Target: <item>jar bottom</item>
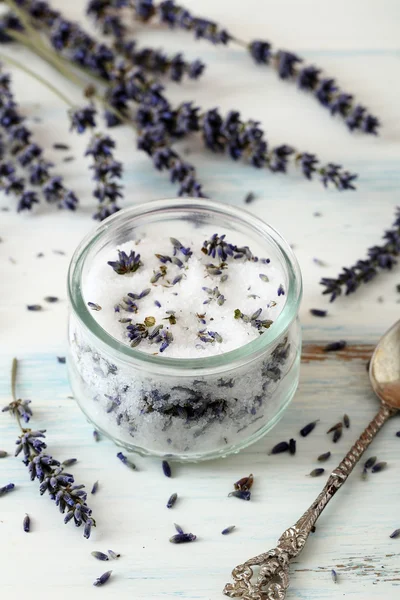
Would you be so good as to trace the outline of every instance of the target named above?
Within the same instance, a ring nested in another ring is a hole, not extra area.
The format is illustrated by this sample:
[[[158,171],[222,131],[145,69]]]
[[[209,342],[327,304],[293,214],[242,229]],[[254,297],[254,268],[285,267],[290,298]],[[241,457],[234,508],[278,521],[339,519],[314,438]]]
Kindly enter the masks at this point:
[[[258,441],[274,428],[281,419],[293,398],[298,386],[299,379],[300,359],[298,354],[290,369],[290,373],[292,380],[292,384],[290,388],[286,390],[285,398],[281,400],[279,410],[270,418],[266,424],[247,438],[243,439],[238,444],[231,444],[219,449],[208,452],[192,453],[182,453],[160,452],[146,449],[112,435],[93,419],[85,409],[85,402],[79,399],[80,394],[74,385],[70,373],[70,381],[73,392],[78,405],[88,421],[92,424],[97,431],[112,441],[118,446],[142,456],[162,458],[167,458],[176,462],[190,462],[194,463],[226,457],[237,453]]]

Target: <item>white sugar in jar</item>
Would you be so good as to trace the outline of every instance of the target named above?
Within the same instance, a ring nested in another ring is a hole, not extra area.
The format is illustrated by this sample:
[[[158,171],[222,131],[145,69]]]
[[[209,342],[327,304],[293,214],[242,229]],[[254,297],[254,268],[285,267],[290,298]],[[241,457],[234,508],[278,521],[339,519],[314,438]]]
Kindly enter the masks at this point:
[[[277,422],[293,396],[298,383],[301,340],[298,311],[301,294],[301,276],[297,262],[289,246],[275,230],[247,212],[207,200],[187,199],[156,201],[121,211],[107,220],[81,243],[72,259],[69,276],[70,319],[68,368],[74,395],[84,413],[97,429],[122,446],[139,453],[195,461],[230,454],[256,441]]]

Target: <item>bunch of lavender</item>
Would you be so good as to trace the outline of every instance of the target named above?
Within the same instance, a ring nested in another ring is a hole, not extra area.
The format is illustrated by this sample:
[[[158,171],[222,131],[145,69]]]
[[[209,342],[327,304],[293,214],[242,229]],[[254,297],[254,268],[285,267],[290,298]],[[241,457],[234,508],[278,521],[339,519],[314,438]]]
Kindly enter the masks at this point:
[[[5,72],[0,63],[0,128],[7,137],[7,150],[16,160],[20,167],[27,170],[29,175],[29,181],[31,185],[40,187],[45,199],[50,203],[57,203],[58,207],[74,210],[78,202],[74,193],[63,185],[62,178],[51,174],[52,163],[45,160],[42,156],[43,150],[35,143],[31,142],[32,132],[23,124],[24,118],[20,113],[11,88],[11,79],[9,74]],[[15,172],[15,167],[11,161],[3,165],[2,172],[3,189],[8,193],[13,192],[19,196],[18,210],[31,209],[34,204],[40,202],[35,192],[25,190],[25,184],[23,179],[17,179]]]
[[[90,0],[87,6],[87,14],[93,17],[96,23],[101,29],[102,33],[106,35],[111,35],[115,38],[114,47],[115,51],[123,56],[133,65],[139,66],[158,75],[167,75],[172,81],[180,82],[185,74],[191,79],[198,79],[204,71],[205,65],[198,59],[191,62],[186,61],[180,52],[174,55],[169,55],[160,50],[149,47],[143,48],[138,48],[136,42],[131,40],[127,39],[127,30],[121,18],[113,9],[109,0]]]
[[[341,295],[344,289],[345,296],[353,293],[359,288],[362,283],[367,283],[377,275],[380,270],[391,270],[393,266],[397,263],[396,257],[400,256],[400,206],[396,210],[396,217],[391,229],[387,230],[383,236],[385,243],[379,246],[374,246],[368,249],[368,258],[363,260],[359,260],[351,267],[343,269],[336,279],[332,278],[323,278],[320,283],[326,288],[322,294],[330,294],[330,302],[334,301],[337,297]]]
[[[215,22],[192,15],[186,8],[177,4],[172,0],[164,0],[157,4],[152,0],[100,0],[98,3],[114,9],[114,15],[117,10],[129,7],[133,12],[134,17],[144,23],[156,18],[161,23],[173,28],[180,28],[193,32],[196,38],[208,40],[212,43],[226,45],[231,42],[244,47],[250,54],[256,63],[271,66],[275,69],[281,79],[294,81],[300,90],[311,93],[321,105],[328,109],[332,115],[339,115],[345,122],[350,131],[357,130],[369,134],[377,134],[377,130],[380,124],[378,119],[369,113],[365,107],[356,103],[352,95],[341,90],[333,78],[327,77],[323,74],[322,70],[312,65],[304,65],[302,58],[292,52],[279,49],[275,51],[270,42],[262,40],[255,40],[248,43],[241,40],[222,28]]]
[[[91,528],[97,525],[91,515],[92,511],[86,503],[87,495],[83,489],[85,485],[74,485],[74,476],[65,472],[59,461],[55,460],[49,455],[45,453],[46,444],[43,440],[45,436],[45,430],[32,431],[31,429],[22,426],[21,419],[27,424],[32,414],[30,406],[30,400],[17,399],[15,390],[17,367],[17,360],[14,358],[12,366],[11,388],[13,401],[3,408],[2,412],[9,412],[15,417],[22,433],[16,441],[17,447],[15,455],[23,454],[23,462],[28,468],[31,480],[37,479],[40,483],[40,494],[48,493],[50,498],[55,501],[61,513],[66,513],[64,520],[66,524],[73,519],[77,527],[84,525],[84,538],[90,538]]]
[[[297,152],[291,146],[284,144],[269,150],[257,122],[253,120],[242,122],[237,112],[232,111],[223,119],[217,110],[202,112],[188,101],[174,110],[165,96],[161,84],[148,79],[140,69],[132,69],[126,61],[119,62],[114,52],[104,44],[100,45],[76,24],[66,20],[57,12],[50,9],[46,3],[33,0],[19,0],[19,4],[39,28],[50,38],[54,48],[70,57],[78,65],[83,66],[94,75],[99,76],[109,85],[106,96],[107,102],[112,107],[107,116],[108,125],[115,125],[122,121],[136,125],[139,131],[138,147],[152,157],[155,167],[160,170],[169,170],[171,180],[181,182],[178,194],[202,196],[201,188],[196,180],[194,167],[183,161],[171,146],[172,139],[181,138],[201,129],[205,145],[215,152],[228,150],[231,157],[236,160],[242,156],[249,157],[251,164],[258,168],[265,166],[272,172],[285,172],[289,159],[301,169],[306,178],[311,179],[313,173],[318,173],[326,186],[330,181],[339,189],[352,189],[355,176],[341,170],[338,165],[331,163],[322,167],[314,154]],[[129,110],[132,101],[140,105],[135,115]],[[82,48],[88,49],[85,60],[80,64],[78,59],[82,54]],[[106,55],[108,60],[102,60]]]
[[[93,194],[99,204],[98,209],[92,218],[101,221],[121,209],[117,204],[118,198],[123,198],[122,187],[118,182],[122,178],[123,166],[121,162],[115,160],[113,153],[115,147],[115,143],[110,137],[100,133],[93,133],[85,154],[92,157],[93,163],[90,168],[93,170],[93,178],[96,182],[96,186]],[[84,133],[88,128],[93,129],[96,127],[95,117],[97,112],[92,104],[81,109],[70,111],[71,129],[76,131],[80,134]]]

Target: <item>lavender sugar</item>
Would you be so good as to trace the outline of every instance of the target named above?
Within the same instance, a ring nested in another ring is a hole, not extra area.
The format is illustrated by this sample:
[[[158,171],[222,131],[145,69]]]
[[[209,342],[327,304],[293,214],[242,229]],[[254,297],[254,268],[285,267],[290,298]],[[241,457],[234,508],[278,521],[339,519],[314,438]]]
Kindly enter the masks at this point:
[[[262,337],[267,340],[273,336],[274,323],[286,305],[288,276],[272,247],[270,256],[258,240],[249,240],[240,232],[230,230],[226,236],[214,233],[208,224],[198,228],[188,221],[164,225],[161,236],[159,227],[151,225],[120,244],[110,243],[94,253],[89,267],[82,276],[82,292],[92,320],[120,344],[135,349],[131,362],[122,359],[103,345],[98,345],[73,315],[70,321],[70,342],[71,346],[70,377],[74,392],[86,414],[99,429],[130,449],[158,455],[192,459],[226,453],[263,429],[278,413],[286,399],[291,397],[297,384],[299,363],[299,324],[295,319],[267,350],[216,368],[210,362],[207,368],[182,369],[183,359],[222,358],[226,354]],[[154,357],[176,360],[176,366],[170,368],[147,362]],[[100,310],[90,310],[90,304],[100,306]]]

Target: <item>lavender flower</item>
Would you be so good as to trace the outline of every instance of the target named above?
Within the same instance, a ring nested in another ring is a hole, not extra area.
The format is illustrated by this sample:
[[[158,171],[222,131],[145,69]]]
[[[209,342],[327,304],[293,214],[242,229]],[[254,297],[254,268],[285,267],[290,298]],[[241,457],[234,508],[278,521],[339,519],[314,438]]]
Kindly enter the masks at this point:
[[[118,250],[118,261],[108,261],[107,265],[110,265],[117,274],[121,274],[132,273],[136,272],[142,265],[140,258],[140,254],[137,254],[132,250],[129,255],[124,251]]]
[[[11,79],[0,63],[0,125],[7,137],[7,143],[10,154],[14,156],[19,164],[28,171],[30,184],[41,187],[46,200],[50,202],[57,202],[58,207],[75,210],[78,200],[73,192],[64,187],[61,177],[53,177],[51,173],[52,163],[45,161],[42,155],[42,150],[36,143],[32,143],[30,139],[32,134],[23,124],[24,118],[20,113],[11,88]],[[16,177],[14,166],[10,163],[6,163],[0,176],[0,187],[8,193],[15,193],[19,198],[17,211],[30,210],[34,204],[40,203],[36,193],[25,189],[25,181]],[[57,194],[51,194],[47,193],[48,186],[55,180],[57,181]]]
[[[20,423],[20,416],[27,422],[33,413],[27,405],[30,401],[17,400],[15,390],[17,363],[15,358],[13,364],[11,385],[13,401],[2,410],[10,412],[15,416],[22,432],[17,440],[16,456],[23,452],[23,462],[28,468],[31,480],[37,479],[40,483],[40,494],[48,493],[50,498],[55,501],[61,513],[67,513],[64,519],[65,524],[73,519],[77,527],[84,525],[84,538],[90,538],[91,528],[96,525],[91,515],[92,511],[86,503],[87,493],[83,491],[84,485],[74,485],[74,477],[70,474],[65,472],[59,461],[55,460],[49,455],[45,453],[46,445],[44,438],[45,430],[33,431],[22,427]]]
[[[325,287],[323,294],[330,294],[330,301],[332,302],[344,292],[345,296],[357,291],[361,284],[369,282],[378,274],[379,270],[391,270],[397,262],[397,258],[400,253],[400,206],[396,210],[396,217],[391,229],[387,230],[383,236],[385,243],[379,246],[374,246],[368,249],[368,258],[358,261],[352,266],[348,268],[344,268],[337,278],[322,278],[320,283]]]

